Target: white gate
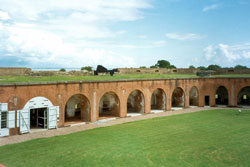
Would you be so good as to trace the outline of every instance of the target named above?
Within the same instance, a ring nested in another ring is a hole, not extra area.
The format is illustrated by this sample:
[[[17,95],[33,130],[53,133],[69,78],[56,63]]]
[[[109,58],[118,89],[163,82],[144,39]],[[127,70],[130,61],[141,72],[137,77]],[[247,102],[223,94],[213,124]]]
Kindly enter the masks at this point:
[[[19,123],[20,128],[20,132],[21,134],[25,133],[29,133],[30,131],[30,111],[28,110],[18,110],[19,114],[19,118],[20,124]]]
[[[8,128],[15,128],[15,111],[9,111],[8,114]]]
[[[9,129],[6,127],[1,127],[2,122],[1,117],[2,119],[2,113],[0,109],[0,137],[9,136]]]
[[[0,103],[0,137],[9,136],[8,120],[8,103]]]
[[[48,129],[58,128],[57,127],[57,114],[58,116],[59,107],[57,106],[52,106],[48,108],[48,115],[47,113],[48,119],[47,119],[48,121]]]

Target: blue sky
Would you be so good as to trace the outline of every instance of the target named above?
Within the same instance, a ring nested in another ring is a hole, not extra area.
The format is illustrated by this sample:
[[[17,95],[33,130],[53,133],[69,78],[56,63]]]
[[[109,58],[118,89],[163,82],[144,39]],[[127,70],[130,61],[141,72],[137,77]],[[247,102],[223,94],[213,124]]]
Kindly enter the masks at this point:
[[[122,67],[134,67],[154,65],[158,60],[163,59],[167,60],[178,67],[187,67],[190,65],[198,66],[203,65],[216,64],[226,67],[231,67],[240,64],[250,67],[250,0],[128,0],[124,1],[118,0],[18,0],[0,0],[0,66],[5,67],[24,66],[34,68],[43,68],[47,67],[54,68],[60,67],[71,68],[76,68],[84,66],[94,66],[101,64],[109,68]]]

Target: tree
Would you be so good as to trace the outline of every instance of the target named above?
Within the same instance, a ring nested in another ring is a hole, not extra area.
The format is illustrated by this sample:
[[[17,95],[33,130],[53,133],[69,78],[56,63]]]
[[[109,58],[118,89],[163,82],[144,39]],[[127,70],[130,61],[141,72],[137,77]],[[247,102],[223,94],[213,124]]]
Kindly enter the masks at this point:
[[[238,69],[247,69],[247,66],[237,65],[233,68]]]
[[[62,72],[66,72],[66,69],[64,68],[62,68],[58,71]]]
[[[156,62],[158,63],[154,65],[158,68],[170,68],[171,65],[169,61],[165,60],[159,60]]]
[[[189,69],[195,69],[195,68],[192,64],[191,66],[190,64]]]
[[[142,69],[145,69],[147,67],[145,66],[142,66],[138,68]]]
[[[207,70],[206,69],[206,67],[204,66],[201,66],[197,67],[197,68],[203,71]]]
[[[216,65],[209,65],[207,68],[207,70],[216,70],[222,68],[220,66],[215,64]]]
[[[81,70],[83,70],[92,71],[92,67],[90,66],[84,66],[86,67],[82,67]]]
[[[158,68],[154,65],[153,65],[151,66],[149,67],[151,68]]]
[[[170,65],[171,70],[172,68],[176,68],[176,66],[172,65]]]

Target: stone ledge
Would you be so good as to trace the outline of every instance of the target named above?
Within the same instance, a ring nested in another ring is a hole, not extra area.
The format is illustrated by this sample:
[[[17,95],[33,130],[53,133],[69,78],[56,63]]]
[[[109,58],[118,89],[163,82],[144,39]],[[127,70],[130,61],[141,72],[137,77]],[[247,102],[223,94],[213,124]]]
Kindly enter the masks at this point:
[[[128,79],[110,80],[85,80],[67,81],[48,81],[30,82],[16,82],[10,83],[12,82],[6,83],[0,83],[0,87],[9,86],[24,86],[41,85],[47,85],[64,84],[74,84],[91,83],[103,83],[107,82],[108,83],[117,82],[121,82],[146,81],[155,81],[172,80],[189,80],[212,79],[250,79],[250,77],[191,77],[187,78],[169,78],[143,79]]]

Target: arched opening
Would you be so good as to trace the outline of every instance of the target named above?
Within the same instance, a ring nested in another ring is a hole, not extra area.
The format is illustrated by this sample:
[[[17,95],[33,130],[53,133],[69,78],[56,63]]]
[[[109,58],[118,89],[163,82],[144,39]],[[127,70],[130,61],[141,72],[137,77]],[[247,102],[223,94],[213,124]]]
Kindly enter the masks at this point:
[[[198,104],[199,96],[197,87],[193,86],[191,90],[190,91],[189,98],[189,102],[190,106],[198,106]]]
[[[185,97],[184,92],[182,89],[183,88],[178,87],[173,91],[172,96],[172,107],[177,108],[181,108],[179,107],[183,108],[184,106],[184,101]]]
[[[90,104],[88,98],[85,96],[80,94],[76,94],[76,95],[71,96],[67,102],[65,108],[65,123],[68,124],[76,123],[81,122],[86,122],[90,121]]]
[[[153,110],[165,110],[166,108],[166,95],[164,91],[162,89],[158,88],[159,89],[156,89],[153,93],[151,97],[151,112],[153,112]]]
[[[216,101],[216,105],[228,105],[228,93],[227,89],[223,86],[221,86],[217,89],[215,97]]]
[[[238,94],[237,99],[237,105],[244,107],[250,107],[250,86],[242,88]]]
[[[59,107],[57,106],[53,106],[52,102],[48,99],[46,97],[38,96],[31,99],[27,102],[22,110],[19,110],[19,117],[21,118],[19,124],[20,125],[19,130],[20,133],[27,133],[31,131],[32,132],[42,129],[49,129],[56,128],[57,126],[57,121],[59,118]]]
[[[131,92],[129,96],[128,95],[127,104],[127,113],[142,113],[140,114],[144,113],[145,101],[144,96],[142,92],[138,90],[134,90],[136,91]]]
[[[118,97],[115,93],[111,92],[106,92],[102,97],[99,103],[99,119],[104,119],[112,117],[119,117],[120,115],[120,102]]]

